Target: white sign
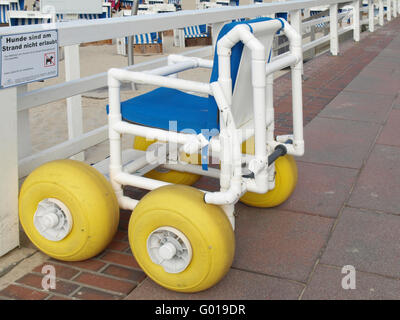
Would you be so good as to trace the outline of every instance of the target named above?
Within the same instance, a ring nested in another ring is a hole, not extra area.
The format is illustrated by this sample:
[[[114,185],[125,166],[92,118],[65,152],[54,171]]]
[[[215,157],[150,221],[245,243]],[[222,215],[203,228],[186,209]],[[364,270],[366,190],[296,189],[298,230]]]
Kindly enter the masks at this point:
[[[58,76],[58,35],[57,30],[44,31],[28,33],[1,36],[0,39],[1,50],[0,55],[0,87],[4,88],[46,79]]]
[[[103,12],[102,7],[103,0],[41,0],[41,12],[44,13],[77,14],[100,14]]]

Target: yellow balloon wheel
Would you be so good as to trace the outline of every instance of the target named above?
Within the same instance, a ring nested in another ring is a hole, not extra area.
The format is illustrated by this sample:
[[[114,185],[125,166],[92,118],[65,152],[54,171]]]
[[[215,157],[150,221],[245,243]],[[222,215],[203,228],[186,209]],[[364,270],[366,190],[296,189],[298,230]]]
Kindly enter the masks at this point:
[[[149,172],[144,175],[145,177],[175,184],[190,185],[194,184],[201,176],[191,173],[183,172],[172,170],[166,170],[159,168],[157,168]],[[134,149],[139,150],[145,151],[152,144],[156,142],[156,140],[148,140],[144,137],[136,136],[134,140]],[[189,163],[195,164],[197,155],[191,155],[190,157],[186,157]],[[183,160],[185,161],[185,157]]]
[[[264,194],[260,194],[251,192],[248,192],[241,197],[240,201],[249,206],[267,208],[268,207],[274,207],[280,205],[290,197],[296,187],[298,176],[297,166],[294,157],[290,155],[286,155],[278,158],[275,162],[275,188]],[[243,143],[242,148],[242,153],[254,154],[254,137],[253,137]]]
[[[131,249],[138,263],[145,273],[155,282],[168,289],[181,292],[197,292],[207,289],[219,282],[229,270],[233,260],[235,248],[235,239],[233,230],[229,221],[222,209],[218,206],[206,204],[203,199],[204,194],[200,191],[188,186],[171,185],[159,188],[147,194],[139,203],[131,215],[128,232]],[[157,255],[164,238],[172,237],[171,243],[180,248],[181,257],[177,254],[172,258],[172,253],[168,260],[161,259],[154,261],[154,254]]]
[[[119,219],[119,206],[114,192],[108,181],[94,168],[82,162],[71,160],[58,160],[44,164],[32,172],[23,183],[19,197],[19,218],[24,231],[35,246],[49,256],[59,260],[70,261],[78,261],[88,259],[102,252],[111,241],[117,230]]]

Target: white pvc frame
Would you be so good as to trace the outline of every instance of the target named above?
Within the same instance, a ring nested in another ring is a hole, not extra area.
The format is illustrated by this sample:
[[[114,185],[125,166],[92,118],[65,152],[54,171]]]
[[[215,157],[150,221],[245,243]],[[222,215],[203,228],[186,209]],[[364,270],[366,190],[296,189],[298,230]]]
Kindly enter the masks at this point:
[[[283,22],[283,31],[289,39],[290,49],[288,53],[268,64],[264,46],[251,31],[249,25],[243,24],[236,26],[218,41],[219,79],[211,84],[180,79],[170,76],[187,69],[201,67],[212,68],[213,62],[204,59],[173,55],[169,56],[169,65],[146,72],[133,72],[121,69],[110,69],[108,73],[109,101],[110,180],[115,191],[121,208],[133,210],[139,201],[123,196],[122,185],[129,185],[150,190],[169,184],[123,171],[121,143],[121,134],[131,134],[170,143],[182,145],[181,150],[191,154],[196,153],[204,146],[209,145],[210,149],[219,152],[221,170],[213,169],[211,175],[216,176],[219,171],[221,189],[217,192],[205,192],[204,201],[208,203],[222,206],[234,227],[233,206],[246,191],[264,193],[274,188],[274,166],[268,164],[268,156],[277,145],[285,145],[289,154],[299,156],[304,155],[302,102],[302,59],[301,36],[286,21],[271,20],[251,24],[254,34],[270,31],[279,30]],[[213,95],[219,108],[220,116],[220,134],[209,142],[201,135],[172,132],[130,123],[123,121],[120,109],[120,85],[123,80],[141,84],[147,84]],[[254,156],[241,155],[241,143],[249,136],[241,135],[240,128],[236,128],[234,119],[231,112],[232,94],[232,82],[230,72],[230,62],[231,48],[240,41],[251,50],[253,100],[254,120],[255,152]],[[272,73],[289,66],[291,67],[292,74],[293,116],[293,135],[274,139],[274,113],[272,99],[267,99],[267,95],[272,95]],[[150,164],[149,160],[143,155],[130,164],[129,172],[134,172]],[[174,170],[204,174],[194,165],[171,165]],[[242,163],[246,163],[255,178],[244,178],[242,172]],[[283,143],[290,138],[293,142],[287,144]]]

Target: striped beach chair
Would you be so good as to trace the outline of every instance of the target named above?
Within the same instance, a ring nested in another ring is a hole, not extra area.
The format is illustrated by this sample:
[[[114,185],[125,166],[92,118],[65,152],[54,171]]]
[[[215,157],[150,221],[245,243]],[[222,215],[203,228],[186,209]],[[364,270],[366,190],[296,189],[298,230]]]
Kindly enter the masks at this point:
[[[100,14],[79,14],[78,17],[81,20],[91,20],[100,19],[111,18],[112,16],[112,10],[111,3],[106,2],[108,3],[103,3],[102,10],[104,11]],[[57,14],[57,21],[66,21],[67,19],[64,14]]]
[[[33,25],[38,24],[50,23],[55,20],[55,17],[51,14],[44,14],[38,11],[9,11],[8,14],[8,20],[9,26],[10,26]]]
[[[320,14],[325,11],[328,10],[328,7],[312,7],[314,8],[310,8],[310,16],[312,16]],[[327,22],[323,22],[315,25],[317,29],[323,29],[327,27],[328,25],[328,23]],[[319,18],[325,17],[330,15],[329,14],[329,13],[326,14]]]
[[[154,33],[149,33],[137,35],[134,36],[134,53],[139,55],[156,54],[162,54],[162,37],[161,33],[153,32]],[[117,54],[127,56],[127,52],[128,36],[123,38],[117,38]]]
[[[156,32],[152,32],[154,33],[149,33],[137,35],[133,36],[134,52],[135,54],[140,55],[155,54],[159,54],[163,52],[162,41],[162,33]],[[117,38],[117,54],[126,56],[127,54],[128,36],[123,38]],[[122,10],[122,16],[131,16],[131,10]],[[148,14],[153,14],[152,12]]]
[[[23,9],[24,4],[24,0],[20,0],[22,1],[20,3],[19,0],[1,0],[0,3],[0,24],[9,24],[9,12],[12,11],[18,11],[22,10],[21,5]]]
[[[204,45],[211,45],[211,40],[210,31],[206,24],[198,25],[185,27],[181,29],[174,30],[174,45],[178,47],[186,47]]]
[[[199,38],[208,37],[207,27],[204,23],[204,25],[193,26],[185,27],[184,30],[184,34],[185,38]]]
[[[111,18],[111,3],[106,3],[108,4],[103,4],[103,12],[100,14],[79,14],[79,19],[84,20],[91,20],[100,19]]]

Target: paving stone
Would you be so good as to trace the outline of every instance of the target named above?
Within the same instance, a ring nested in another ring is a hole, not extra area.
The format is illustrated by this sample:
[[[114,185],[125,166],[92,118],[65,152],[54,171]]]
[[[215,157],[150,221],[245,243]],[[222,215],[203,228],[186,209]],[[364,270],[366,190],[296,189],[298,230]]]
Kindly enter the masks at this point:
[[[78,292],[74,294],[74,297],[79,299],[86,300],[117,300],[121,299],[121,296],[94,289],[85,287],[81,288]]]
[[[42,270],[44,266],[49,266],[49,265],[54,267],[56,272],[56,277],[68,280],[72,278],[77,274],[79,273],[79,270],[68,267],[63,265],[52,263],[45,263],[33,269],[33,272],[42,273]]]
[[[50,298],[46,300],[56,300],[60,301],[67,300],[72,300],[74,299],[64,296],[63,296],[54,295]]]
[[[396,214],[400,214],[400,164],[400,148],[378,144],[375,145],[367,162],[361,173],[357,183],[349,201],[350,206],[377,210]]]
[[[59,264],[61,263],[69,266],[83,269],[87,269],[93,271],[97,271],[106,265],[102,262],[97,260],[92,259],[83,261],[76,262],[60,261],[52,259],[48,260],[50,261],[54,261],[54,262]]]
[[[400,87],[400,78],[396,77],[393,73],[388,72],[381,68],[377,68],[366,66],[360,73],[347,87],[347,89],[352,91],[359,92],[363,92],[379,94],[395,95]]]
[[[398,91],[397,96],[393,104],[393,108],[396,109],[400,109],[400,89],[399,92]]]
[[[301,161],[340,166],[351,168],[360,168],[362,165],[374,140],[378,133],[379,125],[374,123],[366,125],[365,122],[346,120],[317,117],[305,128],[304,134],[305,146],[305,155],[301,157]]]
[[[321,117],[325,117],[372,122],[383,123],[386,119],[388,113],[391,109],[394,97],[385,95],[378,95],[371,93],[358,93],[356,94],[345,89],[324,108],[319,115]]]
[[[390,72],[397,69],[400,69],[400,62],[398,58],[400,55],[400,51],[397,51],[389,49],[385,49],[380,52],[380,53],[369,65],[369,67],[380,68],[378,69],[386,70],[386,72]]]
[[[142,282],[145,278],[145,274],[141,271],[135,270],[128,268],[114,265],[110,265],[102,272],[105,274],[132,281],[138,282],[138,283]]]
[[[297,162],[298,168],[298,182],[295,190],[291,197],[279,207],[279,209],[290,210],[310,213],[330,217],[336,217],[345,200],[348,198],[350,189],[355,181],[358,170],[309,163]]]
[[[124,299],[133,300],[199,300],[251,300],[256,299],[263,300],[267,299],[270,300],[297,299],[303,289],[303,285],[298,283],[243,271],[231,269],[224,279],[213,287],[205,291],[192,294],[179,293],[164,289],[148,278],[128,296]]]
[[[400,110],[396,109],[395,109],[390,112],[388,120],[379,137],[377,141],[377,143],[381,144],[385,144],[400,147]]]
[[[136,286],[136,284],[130,282],[119,280],[104,276],[88,273],[83,273],[73,280],[76,282],[82,283],[82,284],[96,287],[110,291],[113,291],[118,293],[127,294],[133,290]]]
[[[48,295],[48,294],[27,288],[17,285],[12,284],[0,291],[0,296],[2,296],[13,299],[22,300],[41,300],[45,299]]]
[[[318,265],[302,297],[303,300],[387,300],[391,299],[396,300],[400,300],[400,281],[387,278],[377,275],[370,274],[359,271],[356,270],[356,285],[355,289],[343,289],[342,284],[342,279],[348,274],[340,272],[343,269],[322,265]]]
[[[125,251],[128,247],[129,249],[129,243],[115,240],[113,240],[109,245],[107,248],[112,250],[121,251]]]
[[[346,265],[350,265],[354,266],[356,270],[400,278],[400,253],[398,240],[400,237],[400,217],[394,215],[378,213],[351,208],[346,208],[343,212],[321,259],[321,263],[342,267]]]
[[[233,265],[234,268],[305,282],[314,265],[314,264],[327,240],[333,220],[327,218],[314,216],[282,210],[252,208],[242,205],[238,207],[238,216],[236,222],[236,253]]]
[[[138,264],[132,254],[118,253],[116,252],[106,251],[106,253],[100,258],[104,261],[110,262],[129,267],[140,269],[139,265]]]
[[[53,289],[49,289],[49,292],[62,294],[65,295],[69,295],[79,287],[78,285],[67,282],[64,281],[56,278],[55,288]],[[34,274],[27,274],[21,278],[16,281],[18,283],[37,288],[38,289],[43,290],[42,282],[43,280],[43,276],[41,276]]]

